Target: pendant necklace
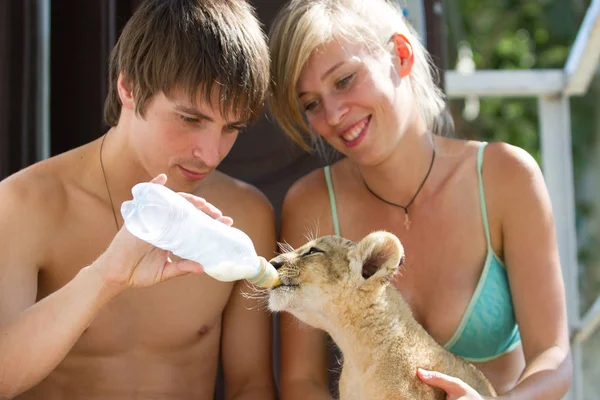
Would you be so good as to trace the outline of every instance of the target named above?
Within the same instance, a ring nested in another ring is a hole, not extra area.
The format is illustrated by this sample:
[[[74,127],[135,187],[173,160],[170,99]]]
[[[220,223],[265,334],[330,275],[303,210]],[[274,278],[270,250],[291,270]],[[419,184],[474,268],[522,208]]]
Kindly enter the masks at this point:
[[[115,224],[118,232],[120,230],[119,226],[112,199],[108,184],[104,166],[103,163],[102,154],[105,139],[106,139],[107,134],[105,134],[101,142],[100,150],[99,152],[100,164],[102,171],[102,172],[104,179],[105,185],[108,195],[114,219]]]
[[[433,166],[436,152],[434,146],[432,156],[429,168],[423,180],[415,193],[411,199],[406,206],[401,205],[387,200],[383,198],[378,195],[371,189],[363,178],[363,182],[367,190],[375,197],[381,201],[387,204],[403,209],[405,213],[404,225],[407,231],[408,229],[409,231],[411,222],[409,216],[409,208],[412,204],[423,187],[429,176]]]

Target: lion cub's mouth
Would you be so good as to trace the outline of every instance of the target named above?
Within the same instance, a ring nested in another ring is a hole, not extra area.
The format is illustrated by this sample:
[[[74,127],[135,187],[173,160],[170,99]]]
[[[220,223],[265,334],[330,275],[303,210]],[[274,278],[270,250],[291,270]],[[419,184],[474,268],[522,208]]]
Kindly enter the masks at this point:
[[[299,284],[293,281],[298,275],[288,273],[290,272],[287,266],[287,263],[279,257],[275,257],[269,261],[278,272],[279,276],[279,284],[270,288],[273,290],[276,289],[284,289],[286,288],[291,290],[300,286]]]
[[[299,287],[300,286],[299,284],[287,281],[285,277],[280,276],[280,280],[279,285],[275,286],[271,288],[272,290],[279,289],[294,289]]]

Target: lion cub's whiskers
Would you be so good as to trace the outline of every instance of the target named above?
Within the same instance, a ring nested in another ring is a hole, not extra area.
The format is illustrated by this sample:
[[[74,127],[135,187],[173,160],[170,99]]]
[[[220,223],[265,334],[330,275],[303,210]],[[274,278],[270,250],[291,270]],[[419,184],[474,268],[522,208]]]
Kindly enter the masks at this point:
[[[245,299],[256,302],[252,307],[245,307],[249,310],[262,310],[260,311],[268,310],[268,289],[265,289],[253,286],[249,283],[245,281],[248,291],[244,290],[241,291],[241,294]]]
[[[277,242],[279,250],[280,248],[280,253],[276,255],[278,255],[293,251],[294,249],[289,243],[285,242]]]
[[[319,225],[318,218],[317,218],[313,221],[313,225],[312,228],[306,227],[306,229],[304,235],[303,235],[307,241],[308,242],[315,240],[319,237],[320,237],[319,230]]]

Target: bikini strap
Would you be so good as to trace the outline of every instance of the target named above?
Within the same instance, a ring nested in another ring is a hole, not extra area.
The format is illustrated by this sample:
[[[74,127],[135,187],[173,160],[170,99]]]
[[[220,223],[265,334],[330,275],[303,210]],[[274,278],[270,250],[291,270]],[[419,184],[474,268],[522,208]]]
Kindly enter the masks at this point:
[[[332,180],[330,168],[329,165],[324,167],[324,171],[329,195],[333,226],[334,228],[334,233],[340,237],[340,231],[338,217],[336,202]]]
[[[479,146],[477,157],[477,165],[479,185],[479,192],[481,212],[488,247],[491,247],[491,235],[490,237],[488,218],[486,203],[485,201],[484,188],[482,176],[482,170],[483,158],[484,150],[488,143],[484,141],[480,147]]]

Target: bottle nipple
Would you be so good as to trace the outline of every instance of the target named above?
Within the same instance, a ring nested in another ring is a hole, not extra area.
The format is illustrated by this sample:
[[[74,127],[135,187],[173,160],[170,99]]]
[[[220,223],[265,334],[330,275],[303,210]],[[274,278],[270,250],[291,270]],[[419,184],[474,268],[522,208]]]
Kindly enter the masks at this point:
[[[265,288],[269,288],[280,285],[280,281],[278,273],[274,266],[268,262],[265,258],[258,256],[261,263],[261,267],[259,273],[253,278],[247,280],[252,284],[261,287]]]

